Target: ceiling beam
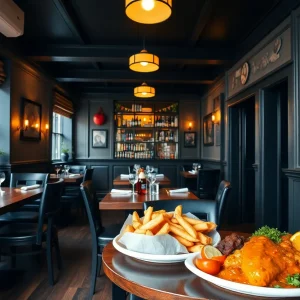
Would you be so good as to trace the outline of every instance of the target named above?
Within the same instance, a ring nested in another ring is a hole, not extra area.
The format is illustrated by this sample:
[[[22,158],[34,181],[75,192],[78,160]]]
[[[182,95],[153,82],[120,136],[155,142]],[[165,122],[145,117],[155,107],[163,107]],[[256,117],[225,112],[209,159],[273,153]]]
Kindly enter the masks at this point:
[[[216,2],[215,0],[205,0],[205,2],[202,8],[196,23],[195,27],[191,36],[190,43],[191,46],[195,46],[197,43],[202,33],[211,17],[213,10],[213,8]]]
[[[108,46],[94,45],[76,45],[78,46],[68,45],[63,46],[55,45],[47,45],[43,46],[39,45],[30,45],[30,48],[25,49],[25,55],[32,60],[42,62],[114,62],[126,62],[131,55],[140,51],[139,46],[106,45]],[[228,48],[222,48],[216,47],[210,48],[178,47],[152,47],[148,46],[148,51],[159,56],[160,59],[166,62],[203,65],[217,65],[226,64],[235,59],[235,53],[234,49]]]
[[[203,74],[199,72],[165,72],[143,73],[133,72],[129,70],[123,71],[108,71],[86,70],[72,70],[74,71],[60,72],[54,75],[57,81],[64,82],[93,82],[128,83],[136,83],[141,84],[144,80],[148,83],[165,83],[183,84],[192,85],[203,84],[205,85],[213,83],[214,77],[207,73]]]
[[[81,44],[91,44],[91,41],[88,35],[85,33],[75,12],[71,5],[66,2],[62,3],[64,2],[61,0],[53,0],[53,1],[55,5],[68,27],[71,31],[74,36],[79,40]],[[96,69],[100,69],[100,67],[96,62],[92,62],[93,65]]]

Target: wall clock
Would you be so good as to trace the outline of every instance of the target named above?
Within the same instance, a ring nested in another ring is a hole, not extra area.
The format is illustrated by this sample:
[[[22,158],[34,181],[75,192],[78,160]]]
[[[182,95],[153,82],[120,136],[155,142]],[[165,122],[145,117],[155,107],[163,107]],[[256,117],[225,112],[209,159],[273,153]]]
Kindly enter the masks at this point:
[[[247,80],[248,80],[249,72],[249,66],[248,62],[245,62],[242,67],[241,70],[241,83],[242,85],[246,84]]]

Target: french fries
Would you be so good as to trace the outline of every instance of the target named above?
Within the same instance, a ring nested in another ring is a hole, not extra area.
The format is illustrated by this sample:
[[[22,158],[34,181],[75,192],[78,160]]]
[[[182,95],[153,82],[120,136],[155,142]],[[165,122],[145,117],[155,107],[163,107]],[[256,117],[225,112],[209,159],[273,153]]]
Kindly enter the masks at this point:
[[[213,230],[218,226],[212,222],[206,222],[201,220],[188,217],[182,213],[182,205],[178,205],[175,209],[174,213],[163,210],[153,211],[153,207],[148,207],[148,209],[144,211],[144,218],[141,219],[136,211],[133,212],[131,225],[127,225],[124,232],[129,232],[137,234],[142,234],[150,236],[169,234],[184,246],[186,247],[189,252],[200,252],[204,245],[212,244],[212,238],[206,234]]]

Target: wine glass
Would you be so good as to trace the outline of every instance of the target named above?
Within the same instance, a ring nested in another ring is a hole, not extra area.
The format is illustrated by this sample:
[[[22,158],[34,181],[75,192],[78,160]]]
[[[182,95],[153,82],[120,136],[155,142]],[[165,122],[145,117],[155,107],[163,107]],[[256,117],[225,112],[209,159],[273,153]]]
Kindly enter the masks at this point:
[[[0,172],[0,193],[4,193],[3,192],[1,188],[2,181],[3,183],[5,179],[5,173],[4,172]]]
[[[134,185],[137,183],[138,179],[138,175],[135,173],[130,173],[129,176],[129,181],[132,185],[132,193],[135,194],[134,189]]]
[[[138,172],[140,168],[140,164],[134,164],[134,168],[133,168],[136,173],[138,173]]]
[[[193,168],[196,173],[198,169],[198,163],[193,163]]]
[[[57,174],[57,178],[58,177],[60,176],[58,174],[61,169],[61,166],[57,165],[55,165],[55,170]]]

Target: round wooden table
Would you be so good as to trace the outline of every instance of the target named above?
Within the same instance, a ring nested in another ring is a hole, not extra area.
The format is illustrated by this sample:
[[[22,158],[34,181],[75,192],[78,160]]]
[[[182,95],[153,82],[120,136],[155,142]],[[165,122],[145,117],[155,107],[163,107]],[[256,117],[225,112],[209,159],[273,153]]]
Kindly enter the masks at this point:
[[[154,300],[156,299],[171,300],[195,299],[226,300],[261,299],[272,299],[235,293],[218,287],[200,278],[192,273],[185,267],[184,263],[168,264],[163,264],[149,263],[129,257],[119,252],[113,247],[112,242],[105,247],[102,256],[104,272],[113,284],[113,300],[118,300],[125,299],[125,291],[136,295],[142,298]],[[231,232],[220,232],[223,237]],[[250,234],[240,234],[246,236]]]

